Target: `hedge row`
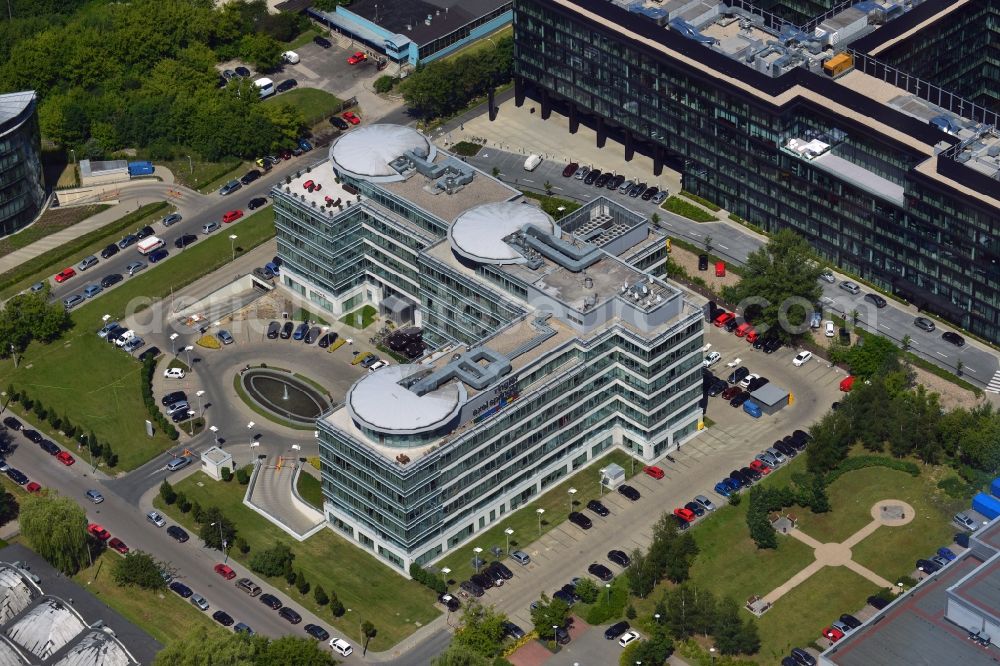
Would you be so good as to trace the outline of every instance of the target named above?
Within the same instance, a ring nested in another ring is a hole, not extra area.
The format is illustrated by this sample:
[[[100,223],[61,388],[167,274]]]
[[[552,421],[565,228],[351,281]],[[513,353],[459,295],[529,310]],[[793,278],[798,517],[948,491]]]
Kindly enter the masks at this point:
[[[885,456],[863,455],[847,458],[835,468],[825,475],[825,483],[828,485],[845,473],[869,467],[884,467],[907,473],[915,477],[920,474],[920,469],[914,462],[893,459]]]

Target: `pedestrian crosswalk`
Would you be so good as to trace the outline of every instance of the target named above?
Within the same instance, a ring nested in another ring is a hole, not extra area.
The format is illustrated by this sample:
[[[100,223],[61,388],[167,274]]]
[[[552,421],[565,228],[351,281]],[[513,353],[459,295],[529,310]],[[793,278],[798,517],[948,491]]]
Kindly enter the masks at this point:
[[[987,392],[1000,393],[1000,370],[998,370],[989,382],[986,389]]]

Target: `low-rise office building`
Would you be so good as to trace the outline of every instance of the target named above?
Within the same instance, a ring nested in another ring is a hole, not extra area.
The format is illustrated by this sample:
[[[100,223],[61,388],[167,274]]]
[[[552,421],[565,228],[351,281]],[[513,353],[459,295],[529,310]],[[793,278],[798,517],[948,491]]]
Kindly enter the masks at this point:
[[[33,90],[0,95],[0,236],[11,234],[34,221],[45,204],[45,192],[40,147],[40,134],[37,112],[37,95]]]
[[[972,3],[931,0],[897,3],[884,0],[838,4],[795,25],[744,0],[514,0],[515,94],[518,104],[529,94],[539,101],[543,119],[555,110],[568,116],[571,133],[583,122],[595,126],[599,147],[610,137],[624,143],[627,160],[638,150],[652,155],[657,175],[665,163],[681,171],[684,188],[769,231],[792,227],[834,264],[994,342],[1000,342],[1000,162],[995,66],[996,0]],[[778,2],[797,12],[824,9],[824,2]],[[977,21],[978,50],[965,41],[966,26]],[[960,22],[958,30],[934,29]],[[938,63],[936,48],[950,64]],[[942,87],[958,85],[965,94]]]
[[[695,436],[700,418],[703,304],[679,288],[638,267],[663,248],[664,240],[643,217],[610,200],[600,197],[556,222],[521,193],[438,148],[412,128],[376,124],[348,132],[332,144],[329,159],[273,190],[283,286],[336,316],[369,303],[385,313],[410,312],[431,350],[422,361],[379,368],[352,385],[344,403],[318,419],[325,513],[333,528],[406,573],[411,563],[429,564],[615,446],[650,462]]]

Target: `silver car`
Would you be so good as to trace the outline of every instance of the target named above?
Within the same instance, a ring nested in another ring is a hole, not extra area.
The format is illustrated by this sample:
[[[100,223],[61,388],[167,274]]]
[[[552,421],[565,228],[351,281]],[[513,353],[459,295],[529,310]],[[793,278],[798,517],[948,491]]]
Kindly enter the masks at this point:
[[[130,263],[125,269],[129,276],[133,276],[137,273],[143,270],[147,267],[147,263],[140,261]]]
[[[86,298],[80,294],[74,294],[70,296],[63,299],[63,304],[66,309],[70,309],[84,302]]]
[[[716,509],[716,505],[704,495],[699,495],[694,498],[694,501],[700,505],[708,511],[713,511]]]
[[[219,191],[220,195],[225,196],[230,194],[242,188],[242,184],[238,181],[240,180],[233,179],[221,187]]]
[[[839,287],[844,290],[854,295],[860,294],[860,287],[856,283],[848,281],[844,281],[840,283]]]
[[[190,602],[201,610],[206,612],[210,607],[206,599],[202,595],[198,594],[195,594],[190,597]]]
[[[516,562],[524,566],[530,563],[530,556],[523,551],[519,550],[515,550],[510,556]]]
[[[762,462],[766,465],[772,468],[777,468],[779,465],[778,461],[771,455],[765,451],[757,455],[756,459]]]
[[[97,256],[92,255],[85,258],[78,263],[77,268],[80,271],[84,271],[98,264]]]
[[[768,447],[765,452],[771,455],[779,464],[783,464],[787,462],[787,458],[779,451],[773,447]]]
[[[164,227],[168,227],[182,220],[182,216],[178,213],[174,213],[166,216],[163,218],[162,223]]]

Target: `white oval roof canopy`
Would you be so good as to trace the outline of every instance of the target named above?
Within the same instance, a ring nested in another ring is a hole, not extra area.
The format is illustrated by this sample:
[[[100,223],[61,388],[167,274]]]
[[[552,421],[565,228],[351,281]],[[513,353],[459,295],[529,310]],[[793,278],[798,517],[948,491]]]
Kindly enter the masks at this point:
[[[376,124],[361,127],[347,132],[333,143],[330,150],[330,156],[337,169],[362,177],[376,178],[399,177],[397,171],[390,166],[391,162],[409,150],[413,150],[425,157],[431,156],[436,150],[426,137],[414,129],[405,126],[385,124]]]
[[[471,208],[457,217],[448,232],[453,251],[462,257],[478,263],[496,264],[513,263],[521,263],[525,260],[520,253],[502,240],[526,225],[530,225],[548,233],[555,233],[556,226],[551,217],[536,206],[525,203],[497,202],[484,204]]]
[[[390,434],[410,434],[431,431],[449,423],[457,414],[466,398],[464,386],[459,382],[450,382],[431,392],[420,396],[398,384],[399,380],[425,369],[421,365],[389,365],[363,377],[352,386],[347,395],[347,406],[353,418],[373,429]]]

